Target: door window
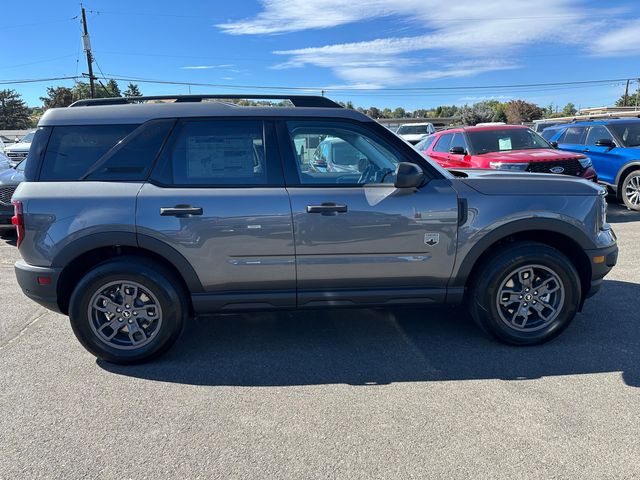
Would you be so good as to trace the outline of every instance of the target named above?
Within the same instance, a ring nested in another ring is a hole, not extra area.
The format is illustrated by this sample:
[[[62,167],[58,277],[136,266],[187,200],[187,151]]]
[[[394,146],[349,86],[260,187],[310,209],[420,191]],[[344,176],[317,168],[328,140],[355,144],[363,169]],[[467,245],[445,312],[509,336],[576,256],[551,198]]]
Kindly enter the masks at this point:
[[[599,125],[590,127],[587,137],[586,141],[586,145],[595,146],[598,140],[606,139],[614,141],[613,137],[607,129],[604,126]]]
[[[439,139],[433,149],[434,152],[448,153],[451,146],[452,139],[454,134],[443,134]]]
[[[262,121],[231,120],[225,119],[205,120],[195,119],[178,122],[168,146],[164,150],[161,161],[152,178],[161,184],[183,186],[256,186],[277,183],[279,165],[267,165],[263,135],[263,125]]]
[[[585,137],[585,127],[568,127],[560,138],[558,143],[573,144],[583,144]]]
[[[402,161],[399,155],[394,153],[378,139],[364,130],[350,125],[337,122],[308,122],[296,121],[287,123],[292,145],[296,154],[296,166],[299,180],[302,185],[329,185],[334,184],[357,185],[373,183],[393,183],[397,164]],[[315,149],[310,146],[317,145]]]
[[[467,145],[463,134],[461,133],[456,133],[453,137],[450,148],[457,147],[461,147],[466,151],[468,151]]]

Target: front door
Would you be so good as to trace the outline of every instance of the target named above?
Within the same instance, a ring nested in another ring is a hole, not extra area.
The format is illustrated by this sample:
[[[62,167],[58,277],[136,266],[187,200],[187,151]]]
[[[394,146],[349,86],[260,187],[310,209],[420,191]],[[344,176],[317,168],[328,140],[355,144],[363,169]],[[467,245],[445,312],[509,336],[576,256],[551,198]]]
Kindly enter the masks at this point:
[[[299,307],[405,302],[409,300],[426,302],[443,300],[455,257],[458,214],[456,193],[445,179],[432,179],[418,190],[394,188],[396,164],[407,159],[374,132],[355,124],[337,121],[294,120],[279,131],[288,138],[281,143],[289,172],[294,180],[287,183],[293,213]],[[342,170],[320,172],[308,167],[315,153],[308,150],[301,156],[295,146],[303,144],[329,146],[335,162]]]
[[[284,185],[280,159],[264,130],[272,124],[254,120],[216,118],[183,120],[178,122],[148,183],[140,190],[137,207],[137,227],[140,243],[160,241],[182,256],[195,271],[202,286],[202,292],[194,296],[194,307],[205,311],[295,306],[295,272],[293,234],[289,198]]]

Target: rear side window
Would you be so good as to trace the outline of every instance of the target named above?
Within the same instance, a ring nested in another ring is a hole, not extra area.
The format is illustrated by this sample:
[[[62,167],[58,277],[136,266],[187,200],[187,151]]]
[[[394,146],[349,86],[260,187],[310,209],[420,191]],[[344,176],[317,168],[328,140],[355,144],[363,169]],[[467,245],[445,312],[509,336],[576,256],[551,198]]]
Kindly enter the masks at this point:
[[[439,139],[433,149],[433,151],[438,152],[449,152],[453,135],[451,134],[443,134]]]
[[[40,181],[68,181],[81,179],[98,160],[135,129],[137,125],[102,125],[100,126],[74,126],[54,127],[50,137],[40,174]]]
[[[466,152],[468,149],[467,144],[463,134],[461,133],[456,133],[453,138],[451,143],[450,148],[457,147],[462,147]]]
[[[568,127],[563,134],[559,140],[559,143],[572,144],[583,144],[585,139],[585,135],[586,131],[585,127]]]
[[[436,136],[432,135],[430,135],[424,139],[419,142],[415,147],[417,150],[424,151],[428,150],[429,148],[436,138]]]
[[[171,140],[163,152],[162,158],[152,178],[163,185],[190,186],[253,186],[270,184],[270,172],[267,167],[263,134],[263,125],[262,121],[217,119],[205,120],[196,119],[178,122]]]

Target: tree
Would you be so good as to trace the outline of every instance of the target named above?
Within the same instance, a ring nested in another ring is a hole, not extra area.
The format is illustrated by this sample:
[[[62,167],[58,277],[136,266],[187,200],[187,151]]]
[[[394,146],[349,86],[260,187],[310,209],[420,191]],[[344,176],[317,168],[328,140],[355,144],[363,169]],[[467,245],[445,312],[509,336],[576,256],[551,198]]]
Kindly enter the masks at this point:
[[[375,107],[369,107],[371,108],[367,109],[367,115],[375,119],[381,117],[381,113],[379,109]]]
[[[102,92],[97,92],[99,97],[121,97],[122,95],[118,84],[115,80],[111,79],[106,83],[105,88],[106,86],[106,91],[104,91],[104,87],[103,88],[101,84],[99,90],[103,90]]]
[[[542,118],[543,114],[543,110],[536,105],[522,100],[513,100],[506,103],[504,110],[508,123],[515,124],[519,124],[525,122],[530,122],[533,120]]]
[[[634,107],[640,105],[638,92],[634,92],[636,93],[631,94],[628,96],[627,105],[628,106]],[[615,105],[619,107],[625,106],[624,103],[624,95],[623,95],[616,101]]]
[[[452,106],[439,106],[435,109],[434,114],[435,117],[452,117],[459,113],[460,109],[460,108],[454,105],[450,105]]]
[[[392,112],[391,117],[394,118],[405,118],[406,116],[406,112],[403,107],[398,107]]]
[[[40,97],[40,100],[42,100],[45,109],[60,107],[66,107],[73,103],[74,99],[74,95],[72,89],[65,87],[47,87],[47,97]]]
[[[74,100],[79,100],[84,99],[91,98],[90,87],[88,83],[84,82],[77,82],[74,86],[72,90],[73,92],[73,96]]]
[[[562,115],[565,116],[573,116],[577,113],[577,109],[573,103],[569,102],[565,106],[562,111]]]
[[[133,83],[129,83],[126,90],[123,93],[125,97],[142,96],[142,94],[137,84]]]
[[[470,106],[466,104],[459,110],[458,114],[462,123],[466,125],[475,125],[478,123],[489,122],[493,121],[494,111],[492,107],[485,102],[480,102]]]
[[[389,119],[387,118],[392,118],[392,111],[388,108],[384,108],[381,113],[380,116],[382,118]]]
[[[29,109],[21,97],[15,90],[0,90],[0,129],[28,129],[31,125],[30,114]]]

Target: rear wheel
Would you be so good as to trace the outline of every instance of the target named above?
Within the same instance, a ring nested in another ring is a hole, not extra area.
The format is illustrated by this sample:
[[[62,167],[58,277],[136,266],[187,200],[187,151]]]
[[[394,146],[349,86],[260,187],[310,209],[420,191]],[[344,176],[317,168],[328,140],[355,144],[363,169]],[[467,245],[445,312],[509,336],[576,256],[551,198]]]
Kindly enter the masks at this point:
[[[528,345],[546,342],[561,333],[569,324],[576,314],[580,300],[580,284],[577,272],[572,263],[561,253],[555,249],[543,244],[532,242],[521,242],[506,247],[489,258],[483,263],[472,281],[470,292],[470,311],[475,321],[485,331],[503,342],[519,345]]]
[[[83,346],[97,357],[114,363],[129,364],[151,360],[168,350],[180,334],[187,312],[186,296],[174,275],[162,266],[136,258],[122,257],[100,265],[83,277],[71,295],[69,316],[74,333]]]
[[[622,182],[620,193],[621,199],[628,208],[632,210],[640,211],[640,168],[629,173]]]

